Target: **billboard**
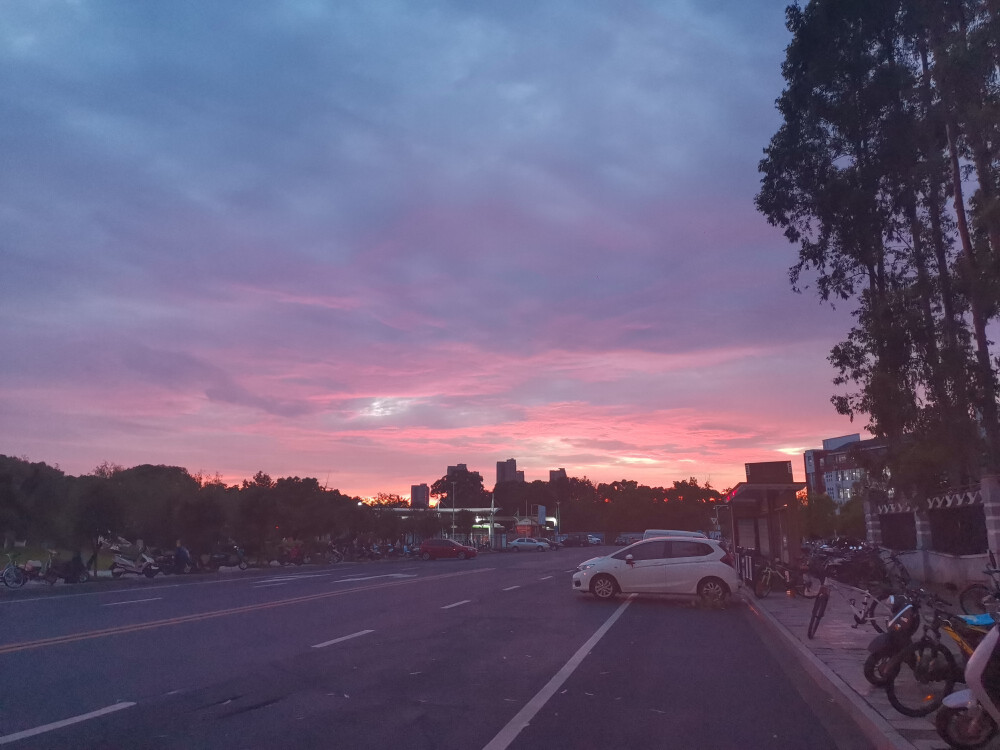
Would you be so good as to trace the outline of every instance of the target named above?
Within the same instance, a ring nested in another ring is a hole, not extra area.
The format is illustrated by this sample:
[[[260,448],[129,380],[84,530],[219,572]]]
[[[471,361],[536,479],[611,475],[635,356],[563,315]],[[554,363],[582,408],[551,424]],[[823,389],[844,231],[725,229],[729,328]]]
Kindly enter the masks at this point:
[[[792,466],[792,461],[770,461],[770,462],[745,463],[747,482],[752,483],[793,483]]]

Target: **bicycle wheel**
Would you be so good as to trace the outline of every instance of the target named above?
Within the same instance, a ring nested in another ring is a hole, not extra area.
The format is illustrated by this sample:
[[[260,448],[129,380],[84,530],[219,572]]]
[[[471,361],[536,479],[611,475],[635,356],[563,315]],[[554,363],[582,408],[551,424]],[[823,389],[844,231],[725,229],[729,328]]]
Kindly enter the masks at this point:
[[[925,716],[937,710],[946,696],[952,691],[957,673],[957,668],[954,657],[949,650],[940,644],[917,641],[897,656],[895,665],[891,667],[886,686],[887,697],[894,708],[905,716],[916,717]]]
[[[983,614],[987,612],[986,601],[995,601],[996,597],[991,589],[985,585],[981,584],[972,584],[964,589],[961,593],[959,598],[960,606],[965,613],[970,615],[979,614]]]
[[[812,612],[807,630],[807,638],[812,639],[816,632],[820,621],[825,613],[826,606],[829,598],[829,594],[821,589],[814,601]]]
[[[864,621],[867,621],[877,633],[883,633],[884,629],[883,625],[879,623],[875,615],[875,611],[881,601],[873,595],[872,596],[864,611]]]
[[[18,588],[24,585],[27,579],[26,575],[22,569],[16,566],[11,566],[4,569],[2,577],[5,585],[11,588]]]
[[[820,592],[820,588],[822,584],[822,579],[814,575],[808,571],[801,573],[801,579],[796,588],[798,594],[806,598],[815,598]]]
[[[772,576],[769,571],[763,571],[755,583],[754,588],[754,593],[757,598],[764,598],[771,592]]]

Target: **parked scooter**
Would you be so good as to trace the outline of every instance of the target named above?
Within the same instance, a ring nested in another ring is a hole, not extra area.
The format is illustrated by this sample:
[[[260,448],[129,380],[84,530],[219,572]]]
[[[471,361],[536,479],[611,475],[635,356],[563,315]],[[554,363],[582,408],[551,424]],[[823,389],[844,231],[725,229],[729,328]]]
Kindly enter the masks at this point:
[[[971,655],[965,667],[965,679],[967,689],[954,692],[944,698],[943,704],[936,716],[935,723],[938,734],[952,747],[961,750],[972,750],[986,746],[997,735],[1000,724],[1000,628],[994,626]],[[989,614],[977,616],[985,620],[992,619]]]
[[[910,644],[920,625],[919,604],[919,596],[914,599],[901,595],[891,595],[887,601],[894,615],[887,624],[886,632],[876,635],[868,646],[869,655],[864,664],[863,670],[865,678],[873,685],[883,687],[888,679],[888,672],[894,657]]]
[[[49,559],[43,568],[40,576],[47,583],[51,585],[61,579],[68,583],[84,583],[90,580],[90,575],[79,551],[78,551],[68,560],[55,559],[56,552],[48,549]]]
[[[154,560],[163,574],[184,574],[198,572],[199,568],[197,561],[183,545],[180,545],[173,550],[164,550],[154,554]]]
[[[160,567],[144,545],[133,544],[119,537],[118,542],[110,545],[115,555],[110,569],[113,578],[120,578],[126,574],[142,575],[148,578],[154,578],[160,571]],[[120,548],[124,546],[136,548],[136,558],[125,554]]]
[[[202,555],[202,566],[207,569],[213,570],[217,570],[221,567],[237,567],[241,570],[247,569],[248,563],[243,550],[234,542],[230,542],[220,547],[215,551],[207,555]]]

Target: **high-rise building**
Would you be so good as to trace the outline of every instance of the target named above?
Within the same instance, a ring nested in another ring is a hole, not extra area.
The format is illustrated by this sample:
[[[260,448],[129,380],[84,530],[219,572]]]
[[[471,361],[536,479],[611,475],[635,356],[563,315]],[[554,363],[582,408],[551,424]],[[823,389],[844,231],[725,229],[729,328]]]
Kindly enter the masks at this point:
[[[464,464],[458,464],[454,466],[447,466],[447,476],[451,476],[457,473],[463,473],[468,472],[467,465],[463,463]]]
[[[513,457],[505,461],[497,461],[497,472],[496,483],[500,484],[504,482],[511,482],[524,481],[524,471],[517,471],[516,461]]]
[[[560,469],[550,470],[549,473],[549,482],[553,482],[557,481],[561,479],[567,479],[567,474],[565,468],[558,468]]]
[[[410,504],[411,508],[421,508],[425,509],[429,508],[429,503],[430,497],[429,486],[425,483],[418,485],[411,485]]]

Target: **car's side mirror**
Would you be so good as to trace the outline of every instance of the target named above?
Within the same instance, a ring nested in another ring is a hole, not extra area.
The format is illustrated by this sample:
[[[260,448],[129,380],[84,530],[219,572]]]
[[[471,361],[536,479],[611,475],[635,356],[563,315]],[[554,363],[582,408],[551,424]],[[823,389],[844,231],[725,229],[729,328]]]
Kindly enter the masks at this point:
[[[627,565],[632,566],[634,565],[634,558],[632,554],[628,554],[625,559]]]

